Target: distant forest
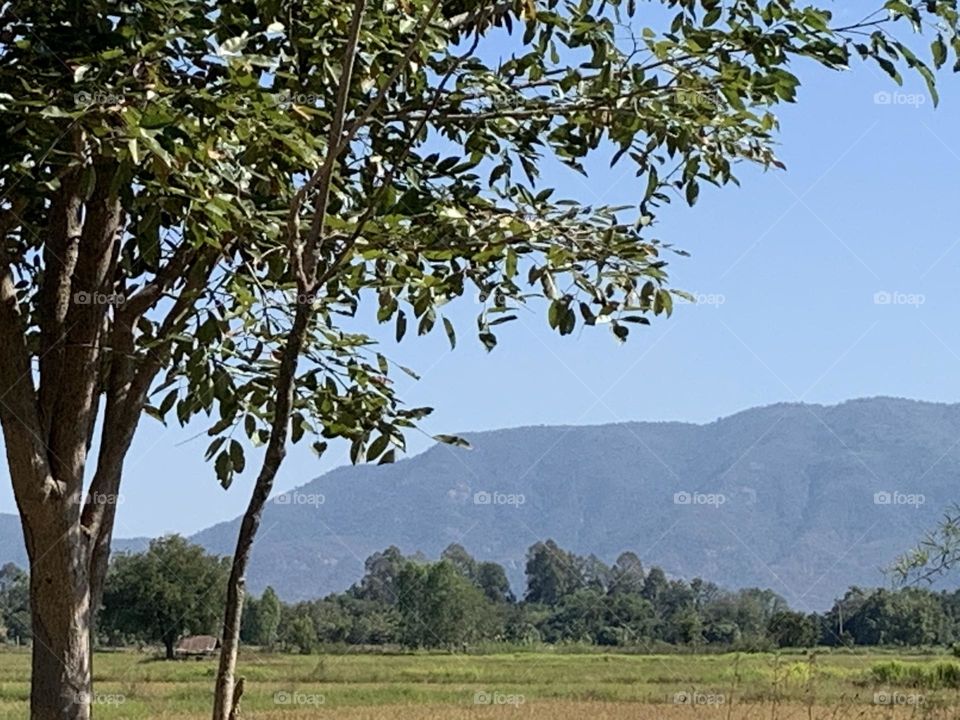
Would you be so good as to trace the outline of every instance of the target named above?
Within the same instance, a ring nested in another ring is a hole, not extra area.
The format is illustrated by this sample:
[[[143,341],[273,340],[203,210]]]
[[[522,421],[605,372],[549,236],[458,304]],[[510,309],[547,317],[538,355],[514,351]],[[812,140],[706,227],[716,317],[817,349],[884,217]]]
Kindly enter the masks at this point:
[[[270,587],[245,605],[242,641],[276,651],[307,653],[337,645],[465,650],[486,643],[533,644],[578,644],[648,649],[703,648],[761,651],[787,647],[836,646],[953,646],[960,641],[960,593],[909,587],[894,590],[851,587],[826,613],[808,613],[793,609],[773,590],[754,588],[731,591],[701,579],[670,579],[660,567],[645,568],[635,552],[623,552],[610,567],[594,556],[577,556],[549,540],[532,545],[527,552],[525,593],[515,598],[502,565],[474,559],[461,545],[450,545],[437,561],[405,556],[393,546],[366,559],[364,576],[346,592],[292,604],[282,602]],[[228,562],[177,536],[156,539],[144,553],[118,555],[112,562],[95,633],[100,646],[139,646],[159,642],[173,658],[177,639],[190,634],[216,634],[228,567]],[[29,581],[24,571],[10,564],[0,568],[0,637],[17,644],[30,642]]]

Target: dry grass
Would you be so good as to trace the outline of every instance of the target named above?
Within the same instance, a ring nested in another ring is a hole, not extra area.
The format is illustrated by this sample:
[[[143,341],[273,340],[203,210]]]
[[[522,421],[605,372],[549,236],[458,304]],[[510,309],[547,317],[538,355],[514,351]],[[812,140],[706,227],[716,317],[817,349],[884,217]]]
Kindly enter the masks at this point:
[[[244,653],[239,671],[247,680],[243,717],[273,720],[335,719],[340,720],[620,720],[899,720],[909,718],[960,719],[960,692],[952,686],[916,685],[915,678],[933,677],[932,670],[957,661],[940,654],[822,652],[813,657],[800,653],[780,655],[640,655],[535,651],[480,655],[414,654],[387,655],[357,654],[302,656]],[[216,661],[162,662],[145,653],[99,653],[95,660],[95,715],[98,720],[202,720],[209,716]],[[29,654],[22,651],[0,651],[0,720],[26,717],[29,692]],[[877,667],[899,670],[877,674]]]
[[[626,703],[584,702],[534,702],[516,706],[465,707],[392,705],[368,708],[352,708],[258,712],[254,716],[266,720],[533,720],[663,720],[903,720],[921,718],[932,720],[955,720],[958,716],[956,708],[925,708],[901,706],[893,707],[853,705],[813,706],[790,704],[773,707],[769,704],[698,706]]]

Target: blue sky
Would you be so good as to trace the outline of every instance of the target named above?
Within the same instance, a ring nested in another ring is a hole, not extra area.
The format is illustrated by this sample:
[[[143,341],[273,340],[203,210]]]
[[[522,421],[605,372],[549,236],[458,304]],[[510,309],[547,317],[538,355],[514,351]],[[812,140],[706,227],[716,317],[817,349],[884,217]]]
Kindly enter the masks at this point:
[[[499,332],[500,346],[489,355],[471,334],[477,307],[469,297],[449,309],[461,332],[457,349],[451,352],[442,331],[394,345],[391,327],[375,329],[393,358],[421,372],[422,381],[398,378],[400,393],[410,405],[432,405],[436,410],[423,427],[432,434],[537,424],[593,424],[633,420],[679,420],[706,422],[750,407],[784,401],[835,403],[854,397],[889,395],[945,402],[960,401],[960,228],[955,221],[960,155],[960,78],[943,73],[939,109],[912,77],[901,90],[874,67],[858,66],[847,74],[797,67],[803,81],[798,104],[781,108],[780,156],[789,169],[765,173],[743,167],[741,188],[704,189],[695,209],[677,203],[661,214],[657,235],[692,253],[671,263],[672,285],[702,296],[707,305],[679,305],[673,317],[633,331],[627,344],[619,345],[607,329],[589,329],[564,339],[553,335],[546,325],[545,308],[536,306]],[[251,456],[247,472],[225,493],[202,458],[206,439],[190,439],[203,428],[166,428],[145,418],[128,459],[117,536],[190,533],[243,512],[260,455]],[[588,203],[635,204],[645,188],[624,163],[613,169],[599,157],[587,179],[560,171],[547,173],[562,195]],[[305,447],[292,451],[277,481],[278,492],[289,489],[347,461],[345,447],[334,446],[321,462]],[[5,469],[0,469],[0,512],[14,512]],[[419,451],[431,444],[427,436],[410,436],[411,451]],[[877,103],[878,92],[903,93],[888,104]],[[905,94],[919,94],[923,102],[907,104]]]

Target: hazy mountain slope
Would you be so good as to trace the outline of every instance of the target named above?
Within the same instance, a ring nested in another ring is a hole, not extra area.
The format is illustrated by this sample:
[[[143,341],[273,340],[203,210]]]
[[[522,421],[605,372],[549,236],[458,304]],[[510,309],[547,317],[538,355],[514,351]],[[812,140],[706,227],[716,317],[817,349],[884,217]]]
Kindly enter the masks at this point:
[[[675,575],[705,577],[731,586],[760,585],[775,588],[799,607],[821,608],[850,584],[882,584],[880,569],[916,540],[960,494],[960,407],[877,397],[830,407],[788,404],[752,409],[704,426],[676,423],[631,423],[592,427],[532,427],[473,434],[471,452],[441,446],[391,467],[340,468],[298,489],[287,504],[272,504],[267,510],[250,577],[254,590],[272,584],[287,597],[306,597],[346,587],[362,573],[362,559],[389,544],[434,555],[451,542],[460,542],[478,557],[505,563],[515,583],[521,583],[525,548],[538,539],[552,537],[565,547],[610,561],[623,549],[635,549],[647,564],[658,563]],[[215,551],[228,552],[235,539],[236,523],[222,523],[195,536]],[[523,505],[475,504],[477,491],[523,494]],[[923,493],[923,505],[876,504],[877,492]],[[723,494],[723,505],[675,504],[675,492]],[[310,494],[323,494],[323,504],[304,504]]]
[[[249,586],[256,592],[271,583],[285,598],[311,597],[343,589],[360,577],[364,558],[390,544],[435,556],[450,542],[460,542],[478,558],[503,562],[517,588],[521,588],[526,547],[549,536],[578,553],[594,553],[610,563],[622,549],[634,549],[646,564],[660,564],[671,574],[691,578],[698,575],[729,586],[759,585],[776,589],[798,608],[820,609],[851,584],[883,584],[879,569],[918,539],[960,495],[960,406],[875,397],[832,406],[784,404],[752,409],[707,425],[675,423],[632,423],[587,427],[530,427],[469,434],[473,451],[440,446],[391,466],[339,468],[268,505],[253,557]],[[193,538],[215,552],[230,553],[236,540],[236,520],[200,532]],[[874,494],[882,492],[924,495],[924,504],[876,504]],[[476,503],[477,492],[523,495],[523,504]],[[675,493],[722,495],[722,504],[676,503]]]
[[[17,516],[10,514],[0,514],[0,565],[9,562],[13,562],[21,567],[26,567],[26,552],[23,541],[21,526]]]

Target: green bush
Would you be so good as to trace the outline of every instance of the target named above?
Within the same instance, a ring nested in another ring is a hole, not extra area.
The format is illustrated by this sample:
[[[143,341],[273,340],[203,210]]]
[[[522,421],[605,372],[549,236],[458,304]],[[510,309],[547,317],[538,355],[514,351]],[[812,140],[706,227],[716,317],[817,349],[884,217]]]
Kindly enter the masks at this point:
[[[960,689],[960,664],[948,661],[941,661],[933,663],[906,663],[898,661],[890,661],[875,664],[871,667],[870,674],[871,680],[878,684],[883,684],[930,689]]]

